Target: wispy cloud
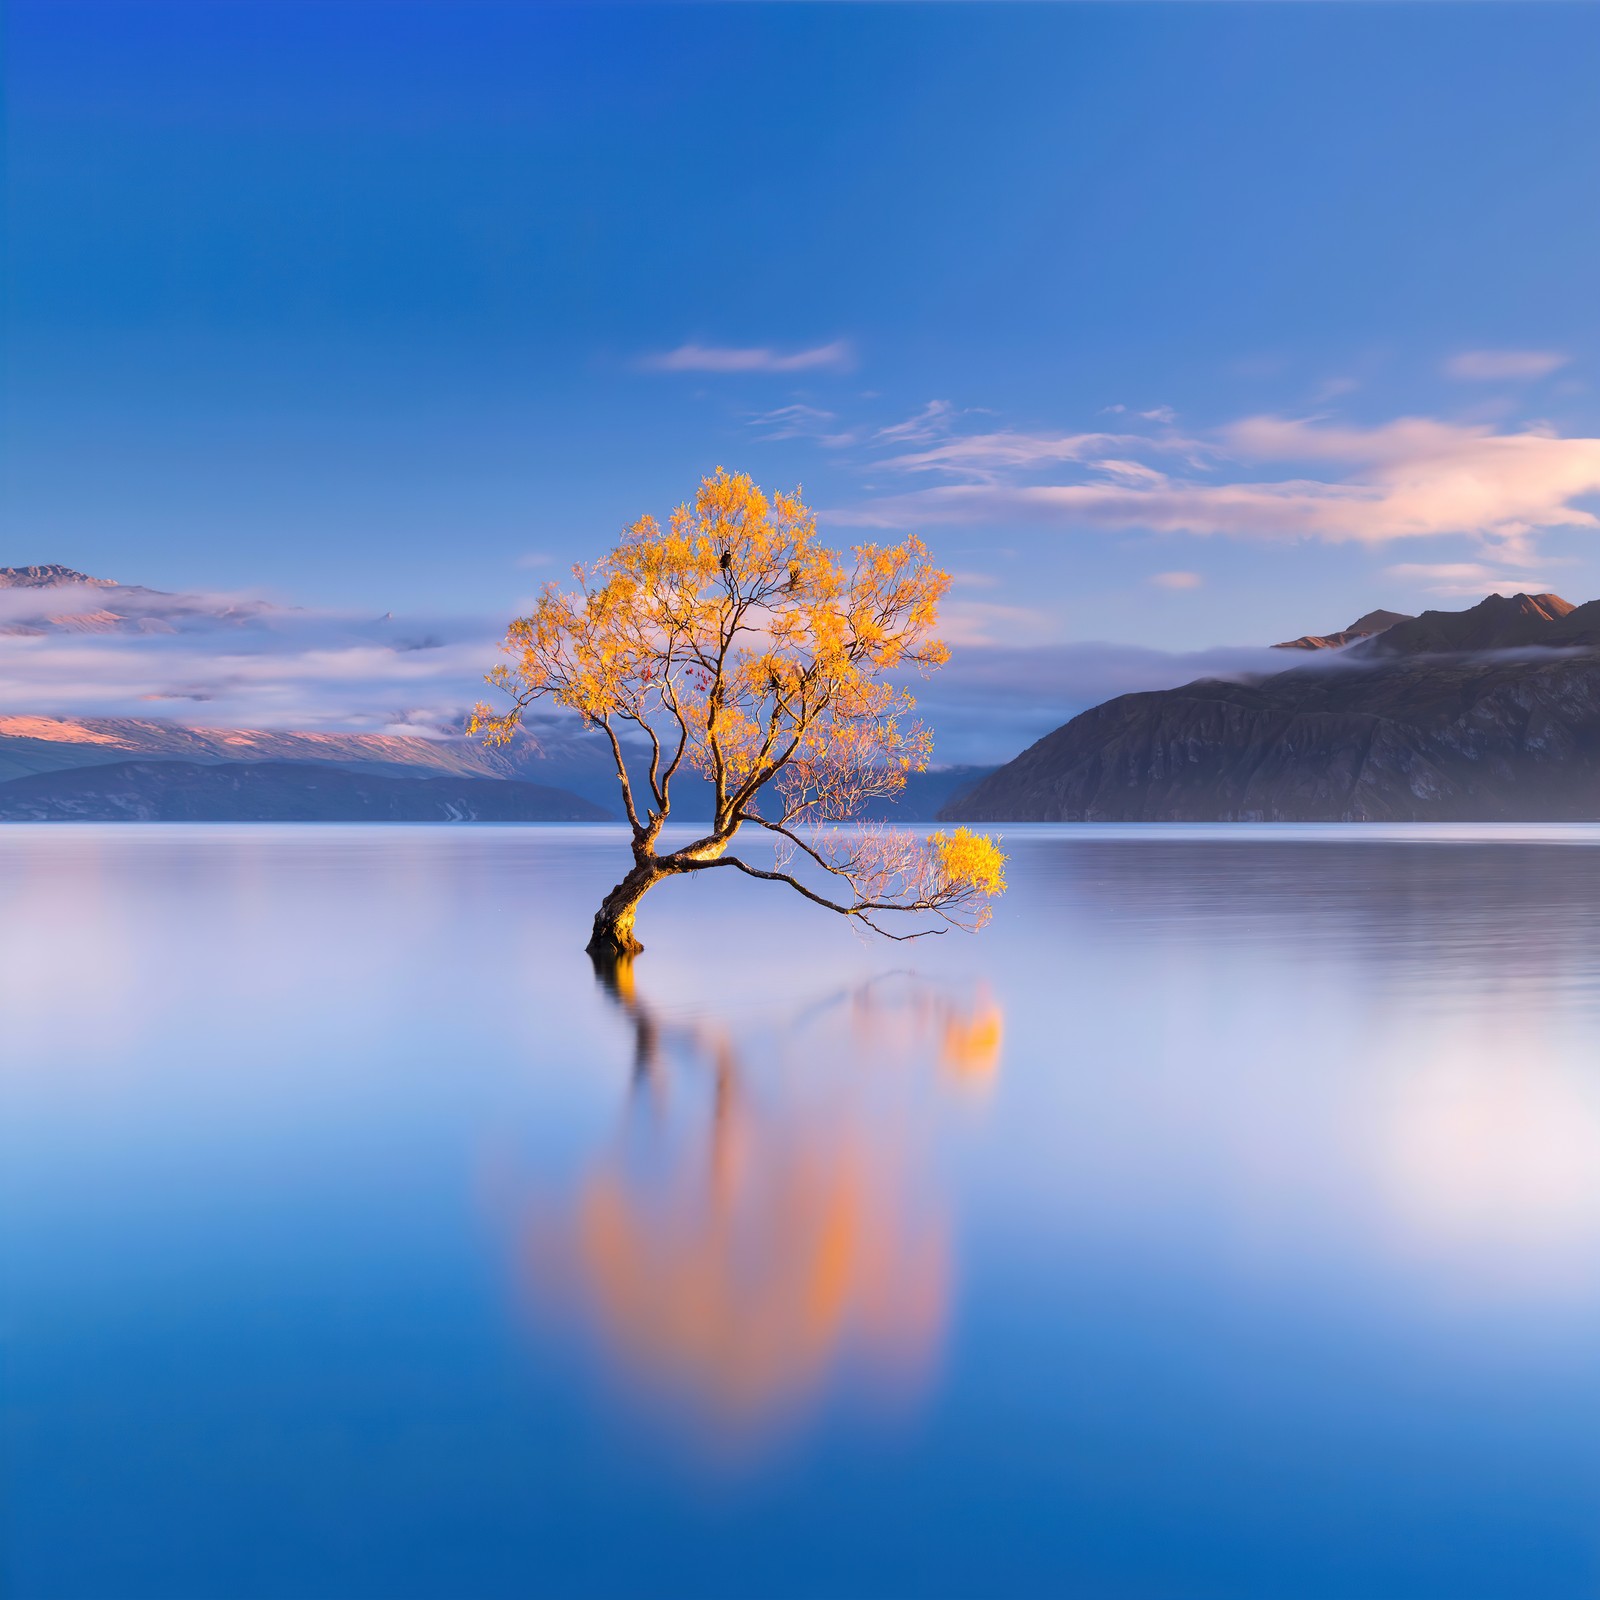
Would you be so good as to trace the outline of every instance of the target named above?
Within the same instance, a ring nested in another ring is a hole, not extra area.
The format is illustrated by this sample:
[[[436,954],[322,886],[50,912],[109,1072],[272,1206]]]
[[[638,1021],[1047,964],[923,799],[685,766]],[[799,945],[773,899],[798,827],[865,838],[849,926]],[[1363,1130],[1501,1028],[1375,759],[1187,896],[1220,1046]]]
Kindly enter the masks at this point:
[[[1116,481],[1140,488],[1154,488],[1164,486],[1170,481],[1166,474],[1140,462],[1113,458],[1102,458],[1089,463],[1095,471]]]
[[[1488,427],[1409,417],[1366,429],[1303,419],[1264,416],[1242,419],[1199,441],[1160,436],[988,434],[963,438],[895,459],[904,470],[959,470],[973,481],[884,496],[830,513],[837,523],[886,528],[1015,521],[1247,538],[1369,543],[1454,534],[1479,535],[1513,550],[1539,529],[1600,526],[1584,502],[1600,493],[1600,438],[1568,438],[1542,431],[1499,433]],[[1207,461],[1218,470],[1203,477],[1174,477],[1133,457],[1186,451],[1192,469]],[[1217,477],[1275,463],[1322,471],[1222,482]],[[1024,476],[1051,462],[1082,464],[1072,481],[1026,482]]]
[[[1482,597],[1495,592],[1503,594],[1552,592],[1555,587],[1546,580],[1530,576],[1527,572],[1483,563],[1402,563],[1385,567],[1385,574],[1403,583],[1419,586],[1424,592],[1443,597]]]
[[[812,439],[828,448],[841,448],[855,442],[859,436],[856,431],[840,427],[837,415],[833,412],[801,403],[793,403],[756,414],[748,419],[751,426],[763,430],[758,436],[764,441],[779,441],[791,439]]]
[[[1153,586],[1167,590],[1178,591],[1193,590],[1203,586],[1204,580],[1200,573],[1183,570],[1173,570],[1152,574],[1147,581]]]
[[[715,374],[790,373],[827,370],[844,371],[855,366],[855,350],[848,340],[836,340],[826,344],[786,351],[770,347],[744,347],[718,346],[687,342],[670,351],[649,354],[640,359],[639,366],[648,371]]]
[[[1140,409],[1119,403],[1101,407],[1102,414],[1130,415],[1144,420],[1170,424],[1176,420],[1177,413],[1171,406],[1161,405],[1148,409]]]
[[[885,445],[923,442],[947,435],[956,415],[954,406],[949,401],[936,399],[927,403],[921,410],[901,422],[880,428],[874,435],[875,442]]]
[[[1445,362],[1445,371],[1450,377],[1467,381],[1529,381],[1545,377],[1569,363],[1571,357],[1559,351],[1502,349],[1463,351]]]
[[[905,472],[939,472],[992,483],[1003,474],[1051,464],[1089,460],[1106,452],[1150,443],[1139,436],[1098,433],[1046,435],[1004,431],[948,438],[927,448],[890,457],[876,464],[881,468]]]

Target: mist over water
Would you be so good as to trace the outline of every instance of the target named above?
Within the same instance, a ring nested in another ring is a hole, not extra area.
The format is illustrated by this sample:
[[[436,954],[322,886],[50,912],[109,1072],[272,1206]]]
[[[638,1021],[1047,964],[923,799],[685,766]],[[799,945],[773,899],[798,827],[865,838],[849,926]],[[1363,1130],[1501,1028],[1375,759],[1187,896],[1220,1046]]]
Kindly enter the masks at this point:
[[[0,1590],[31,1597],[697,1595],[1583,1596],[1600,1579],[1600,828],[1011,828],[1009,891],[987,933],[894,945],[860,940],[836,918],[727,873],[664,886],[640,913],[645,956],[608,990],[580,948],[626,848],[608,827],[8,827],[0,837],[0,1268]]]

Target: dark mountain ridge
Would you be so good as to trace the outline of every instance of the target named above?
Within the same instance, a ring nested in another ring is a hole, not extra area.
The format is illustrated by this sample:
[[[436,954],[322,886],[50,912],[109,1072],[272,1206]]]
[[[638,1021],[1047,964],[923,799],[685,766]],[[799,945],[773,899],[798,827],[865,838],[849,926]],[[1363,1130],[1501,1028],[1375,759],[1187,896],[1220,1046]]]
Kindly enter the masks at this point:
[[[1085,712],[955,799],[940,812],[944,819],[984,821],[1315,821],[1570,820],[1600,818],[1600,602],[1575,608],[1555,595],[1494,596],[1462,613],[1432,612],[1398,622],[1307,665],[1248,681],[1201,680],[1173,690],[1122,696]]]
[[[1407,614],[1378,609],[1367,613],[1344,629],[1328,635],[1303,635],[1296,639],[1280,643],[1272,647],[1277,649],[1320,650],[1340,648],[1357,640],[1382,632],[1398,623],[1415,620]]]
[[[1600,601],[1576,607],[1553,593],[1521,594],[1508,598],[1493,594],[1476,606],[1460,612],[1430,611],[1404,620],[1353,646],[1349,653],[1352,658],[1381,658],[1407,655],[1450,654],[1519,649],[1600,649]]]

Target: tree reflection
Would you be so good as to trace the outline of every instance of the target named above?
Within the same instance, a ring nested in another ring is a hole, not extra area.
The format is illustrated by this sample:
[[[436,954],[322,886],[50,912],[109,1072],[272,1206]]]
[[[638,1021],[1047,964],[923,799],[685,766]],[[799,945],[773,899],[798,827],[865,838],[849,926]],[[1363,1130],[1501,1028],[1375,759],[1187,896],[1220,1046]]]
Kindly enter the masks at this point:
[[[667,1017],[638,992],[630,965],[601,971],[601,982],[633,1029],[633,1073],[619,1133],[596,1155],[570,1195],[526,1206],[520,1238],[525,1279],[537,1311],[575,1316],[636,1394],[676,1407],[724,1435],[744,1436],[808,1408],[836,1377],[879,1397],[914,1394],[935,1364],[951,1305],[953,1280],[949,1226],[930,1182],[925,1088],[930,1081],[984,1082],[998,1071],[1004,1029],[997,1002],[985,991],[962,1003],[904,973],[828,997],[773,1030],[770,1048],[738,1042],[725,1022]]]

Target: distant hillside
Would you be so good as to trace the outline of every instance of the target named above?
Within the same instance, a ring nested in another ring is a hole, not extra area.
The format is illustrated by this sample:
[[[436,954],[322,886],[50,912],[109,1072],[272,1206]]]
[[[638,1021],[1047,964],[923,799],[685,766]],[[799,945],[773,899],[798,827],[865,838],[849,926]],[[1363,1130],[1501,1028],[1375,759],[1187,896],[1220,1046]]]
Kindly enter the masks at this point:
[[[366,767],[414,769],[420,772],[493,777],[512,777],[516,765],[510,758],[465,738],[445,740],[385,735],[190,728],[156,719],[112,718],[68,718],[0,715],[0,780],[29,773],[136,759],[214,761],[318,761]]]
[[[1574,608],[1557,596],[1494,596],[1463,613],[1427,612],[1351,644],[1334,658],[1243,682],[1202,680],[1173,690],[1120,696],[1077,717],[953,800],[940,813],[947,819],[1082,821],[1512,820],[1600,818],[1600,602]]]
[[[321,763],[269,762],[196,763],[173,760],[120,762],[30,775],[0,784],[0,821],[343,822],[614,821],[612,814],[562,789],[503,779],[460,777],[390,777]]]
[[[578,731],[557,745],[524,734],[507,749],[490,749],[466,737],[444,739],[387,735],[189,728],[155,719],[0,716],[0,783],[23,776],[135,762],[322,764],[401,779],[447,776],[519,781],[570,792],[609,815],[620,814],[621,804],[612,756],[598,738]],[[991,769],[982,767],[948,767],[911,775],[901,799],[872,808],[867,816],[908,822],[932,820],[954,793],[973,784]],[[696,774],[684,770],[674,784],[674,816],[680,820],[709,819],[711,812],[710,786]]]

